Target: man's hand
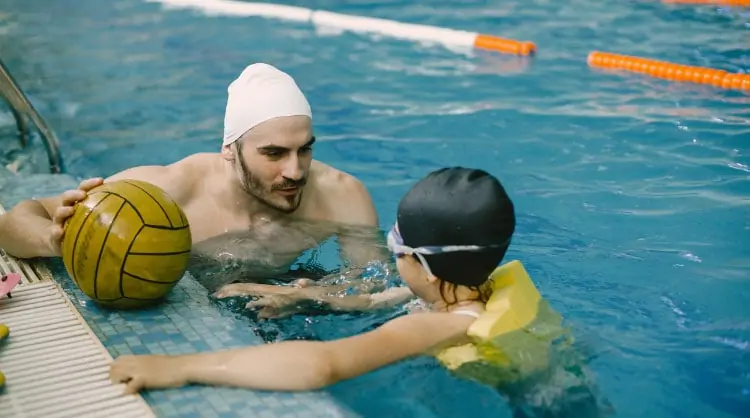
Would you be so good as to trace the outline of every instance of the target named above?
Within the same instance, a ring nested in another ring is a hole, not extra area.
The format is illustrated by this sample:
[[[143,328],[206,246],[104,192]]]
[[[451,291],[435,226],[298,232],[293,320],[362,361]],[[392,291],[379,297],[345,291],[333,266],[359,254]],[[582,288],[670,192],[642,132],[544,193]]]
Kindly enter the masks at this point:
[[[236,283],[225,285],[218,291],[214,293],[215,297],[220,299],[230,297],[256,297],[257,299],[246,304],[246,309],[258,309],[258,315],[260,319],[283,318],[301,312],[304,308],[301,303],[312,299],[320,293],[320,289],[330,292],[340,290],[341,286],[313,286],[307,278],[295,281],[293,286],[281,286],[247,283]]]
[[[102,178],[93,178],[82,181],[79,185],[77,189],[69,190],[61,194],[61,198],[60,205],[51,212],[52,218],[52,223],[49,228],[48,243],[51,252],[56,256],[61,256],[61,246],[64,233],[64,227],[65,221],[73,215],[75,211],[76,204],[86,198],[89,191],[103,183]]]

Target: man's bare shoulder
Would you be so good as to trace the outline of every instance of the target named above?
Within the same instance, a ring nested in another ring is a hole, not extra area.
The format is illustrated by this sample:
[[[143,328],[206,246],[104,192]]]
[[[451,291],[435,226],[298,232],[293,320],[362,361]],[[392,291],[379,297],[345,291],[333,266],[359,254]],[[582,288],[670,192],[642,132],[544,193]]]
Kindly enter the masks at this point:
[[[166,165],[155,165],[134,167],[118,173],[106,179],[106,182],[128,179],[147,181],[163,189],[173,198],[181,204],[189,202],[200,189],[204,182],[209,181],[211,176],[206,174],[214,172],[219,163],[220,155],[215,153],[199,153],[190,155],[173,163]]]
[[[364,186],[359,179],[352,175],[320,161],[314,160],[310,168],[312,176],[315,180],[315,186],[326,192],[337,192],[348,193],[356,190],[356,189]]]
[[[311,177],[314,181],[314,186],[328,196],[335,195],[349,195],[352,193],[359,193],[366,190],[364,184],[355,176],[336,168],[316,160],[311,163]]]
[[[326,218],[332,221],[345,224],[376,226],[378,220],[372,199],[364,183],[354,176],[350,174],[318,161],[313,161],[311,168],[311,182],[316,191],[317,199],[328,214]]]
[[[200,178],[204,177],[205,172],[212,171],[222,160],[220,153],[195,153],[197,154],[192,154],[165,167],[168,167],[173,170],[178,171],[182,174],[191,174],[195,177]]]

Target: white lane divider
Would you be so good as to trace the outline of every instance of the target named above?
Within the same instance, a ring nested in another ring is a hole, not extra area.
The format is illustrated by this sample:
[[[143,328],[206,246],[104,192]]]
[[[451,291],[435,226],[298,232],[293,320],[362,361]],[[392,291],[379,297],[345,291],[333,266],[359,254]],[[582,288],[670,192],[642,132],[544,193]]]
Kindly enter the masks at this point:
[[[231,0],[144,0],[148,2],[161,3],[166,8],[186,8],[200,10],[208,16],[222,15],[248,17],[252,16],[310,23],[317,26],[362,33],[373,33],[404,40],[434,42],[449,47],[458,47],[484,49],[508,54],[523,55],[530,55],[536,52],[535,43],[528,41],[520,41],[473,32],[417,24],[405,23],[384,19],[358,16],[292,6],[267,3],[246,2]]]

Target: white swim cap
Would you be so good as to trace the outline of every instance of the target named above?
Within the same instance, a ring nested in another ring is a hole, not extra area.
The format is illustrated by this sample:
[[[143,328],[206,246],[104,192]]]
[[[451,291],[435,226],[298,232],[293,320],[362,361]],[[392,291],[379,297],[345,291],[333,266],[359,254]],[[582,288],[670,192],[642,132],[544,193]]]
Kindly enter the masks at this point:
[[[304,115],[312,118],[310,105],[292,77],[276,68],[264,63],[256,63],[246,67],[237,79],[228,86],[228,96],[225,114],[223,145],[231,144],[252,128],[265,121],[279,117]]]

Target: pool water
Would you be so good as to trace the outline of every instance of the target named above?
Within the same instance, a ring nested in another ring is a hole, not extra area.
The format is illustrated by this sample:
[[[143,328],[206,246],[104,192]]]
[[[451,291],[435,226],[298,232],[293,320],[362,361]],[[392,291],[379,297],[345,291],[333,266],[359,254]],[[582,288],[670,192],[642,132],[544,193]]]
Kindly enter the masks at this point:
[[[403,1],[307,1],[305,7],[463,29],[535,42],[540,53],[530,60],[481,52],[466,54],[439,47],[370,36],[319,31],[308,25],[253,18],[210,16],[193,10],[165,10],[158,4],[135,0],[59,2],[0,0],[0,46],[3,61],[60,137],[68,177],[45,177],[41,144],[30,150],[19,150],[10,114],[0,114],[0,160],[21,175],[0,174],[0,199],[7,208],[22,198],[60,191],[84,177],[109,175],[136,164],[166,164],[194,152],[219,150],[227,86],[247,64],[258,60],[274,64],[293,75],[312,103],[317,141],[314,157],[358,176],[372,192],[383,230],[393,223],[397,201],[411,184],[431,170],[449,164],[488,169],[504,182],[516,205],[519,225],[507,259],[522,259],[543,295],[569,322],[585,349],[597,386],[621,417],[740,417],[750,411],[750,150],[750,97],[745,93],[594,70],[585,65],[588,51],[602,50],[750,73],[750,10],[707,6],[674,6],[655,1],[435,1],[423,6]],[[326,393],[363,416],[457,417],[462,416],[511,416],[505,401],[490,388],[453,378],[429,359],[420,357],[335,386]],[[249,315],[232,323],[232,333],[260,329],[269,338],[335,338],[366,330],[400,313],[396,310],[374,314],[298,317],[260,325]]]

